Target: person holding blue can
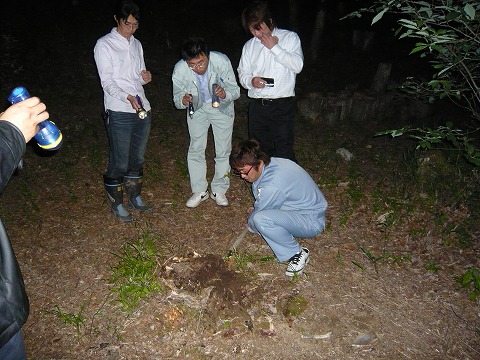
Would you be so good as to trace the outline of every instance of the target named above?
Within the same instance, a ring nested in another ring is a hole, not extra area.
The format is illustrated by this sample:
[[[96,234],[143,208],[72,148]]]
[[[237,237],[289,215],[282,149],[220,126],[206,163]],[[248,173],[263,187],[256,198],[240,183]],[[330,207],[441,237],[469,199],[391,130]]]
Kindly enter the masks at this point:
[[[228,206],[228,200],[225,194],[229,187],[229,176],[230,172],[229,159],[231,147],[234,118],[234,100],[239,98],[240,92],[231,63],[227,56],[217,51],[209,51],[207,44],[204,39],[197,37],[191,37],[184,42],[181,49],[182,60],[178,61],[175,66],[172,74],[173,90],[173,100],[177,109],[187,109],[186,116],[190,137],[190,143],[187,158],[191,189],[193,194],[186,202],[187,207],[194,208],[210,197],[219,206]],[[208,132],[211,125],[213,134],[215,146],[215,172],[210,185],[211,195],[208,191],[207,169],[205,154]]]
[[[111,207],[113,215],[123,222],[129,222],[133,220],[132,215],[123,207],[123,193],[126,189],[128,208],[142,212],[150,210],[150,206],[146,205],[141,197],[144,157],[151,125],[151,106],[145,95],[143,86],[152,81],[152,75],[146,69],[141,42],[133,36],[139,26],[140,12],[137,4],[128,0],[123,0],[118,5],[114,17],[117,26],[113,28],[111,32],[98,40],[94,49],[94,56],[104,95],[105,114],[104,118],[109,140],[109,160],[107,169],[104,175],[104,184]]]
[[[2,221],[0,221],[0,360],[27,360],[24,341],[21,329],[26,322],[29,314],[29,301],[25,289],[23,278],[11,244]],[[0,193],[4,189],[19,163],[26,149],[26,143],[38,133],[40,123],[48,119],[49,115],[44,104],[36,97],[29,97],[24,100],[17,102],[9,107],[6,111],[0,114]]]

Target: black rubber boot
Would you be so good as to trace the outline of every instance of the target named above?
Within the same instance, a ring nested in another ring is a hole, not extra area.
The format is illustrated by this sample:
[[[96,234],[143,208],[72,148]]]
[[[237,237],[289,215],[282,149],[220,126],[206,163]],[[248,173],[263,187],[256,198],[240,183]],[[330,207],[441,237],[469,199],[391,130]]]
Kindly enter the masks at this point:
[[[141,197],[142,183],[142,177],[140,172],[140,175],[133,175],[129,174],[124,177],[124,183],[128,201],[127,207],[131,209],[136,210],[143,212],[150,211],[152,207],[144,203]]]
[[[104,175],[104,184],[107,196],[111,204],[112,214],[120,220],[125,223],[132,222],[133,218],[131,214],[123,207],[123,183],[122,179],[118,179],[106,178]]]

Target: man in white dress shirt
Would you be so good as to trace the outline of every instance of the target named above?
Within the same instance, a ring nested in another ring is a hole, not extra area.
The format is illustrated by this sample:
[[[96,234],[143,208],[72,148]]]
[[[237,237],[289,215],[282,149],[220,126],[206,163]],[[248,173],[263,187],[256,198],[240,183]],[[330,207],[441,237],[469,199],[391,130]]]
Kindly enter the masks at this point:
[[[294,100],[296,75],[301,72],[303,65],[303,54],[299,36],[291,31],[277,28],[273,19],[267,3],[262,1],[255,1],[245,9],[242,15],[242,23],[245,30],[254,36],[244,45],[238,68],[239,79],[242,86],[248,90],[248,95],[251,99],[249,107],[249,137],[257,139],[262,145],[268,155],[285,158],[296,161],[294,151],[294,125],[296,104]]]
[[[129,222],[133,220],[132,216],[123,206],[123,190],[126,190],[128,207],[133,210],[142,211],[147,211],[151,208],[143,202],[141,196],[144,156],[151,125],[151,108],[142,86],[152,81],[152,74],[146,70],[141,43],[133,35],[139,26],[139,7],[131,1],[126,0],[119,3],[114,15],[114,19],[117,25],[109,33],[98,40],[94,49],[94,56],[102,87],[104,92],[105,122],[108,134],[110,151],[108,167],[104,175],[104,183],[108,198],[110,202],[113,215],[123,222]]]

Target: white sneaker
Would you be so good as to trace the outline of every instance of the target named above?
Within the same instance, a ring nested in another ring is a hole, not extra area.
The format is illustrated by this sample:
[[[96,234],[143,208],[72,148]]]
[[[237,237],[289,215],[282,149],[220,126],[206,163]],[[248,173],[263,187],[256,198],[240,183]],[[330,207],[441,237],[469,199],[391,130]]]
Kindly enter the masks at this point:
[[[228,200],[224,194],[214,193],[212,191],[210,198],[211,196],[211,199],[215,200],[217,205],[222,206],[228,206]]]
[[[288,276],[301,275],[306,265],[308,264],[309,260],[309,251],[306,247],[301,249],[303,250],[296,254],[291,258],[290,257],[289,263],[286,270],[286,275]]]
[[[209,192],[207,191],[203,192],[199,192],[195,193],[187,200],[186,205],[186,206],[190,208],[194,208],[196,207],[202,202],[208,199]]]

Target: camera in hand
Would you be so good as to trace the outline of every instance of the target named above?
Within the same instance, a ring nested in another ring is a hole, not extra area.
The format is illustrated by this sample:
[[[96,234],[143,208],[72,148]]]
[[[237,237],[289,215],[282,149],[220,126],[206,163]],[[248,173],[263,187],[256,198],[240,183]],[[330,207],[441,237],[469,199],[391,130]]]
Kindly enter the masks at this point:
[[[265,83],[265,87],[274,87],[274,80],[273,78],[261,77],[261,78]]]

